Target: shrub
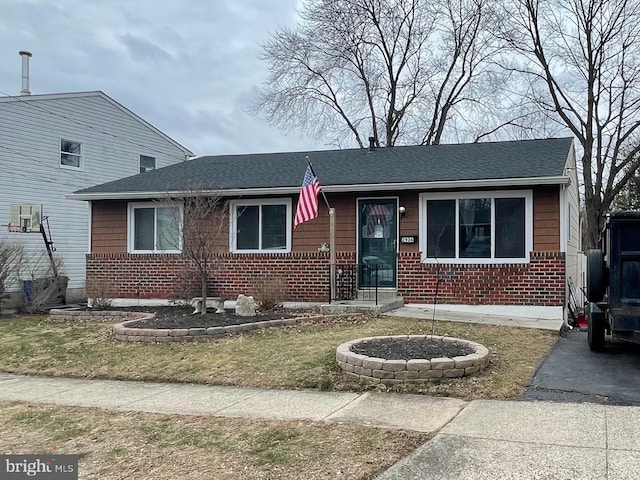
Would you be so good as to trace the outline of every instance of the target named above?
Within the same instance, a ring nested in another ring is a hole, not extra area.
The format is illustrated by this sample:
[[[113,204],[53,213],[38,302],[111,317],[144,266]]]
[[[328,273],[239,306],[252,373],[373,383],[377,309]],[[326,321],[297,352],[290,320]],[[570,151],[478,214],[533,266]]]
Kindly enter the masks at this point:
[[[281,277],[266,276],[257,279],[252,289],[252,294],[259,304],[261,311],[272,311],[282,306],[282,299],[286,297],[288,286],[287,280]]]
[[[89,305],[92,309],[101,310],[106,310],[110,308],[112,304],[114,291],[112,282],[107,279],[93,279],[86,282],[86,290],[89,301]]]

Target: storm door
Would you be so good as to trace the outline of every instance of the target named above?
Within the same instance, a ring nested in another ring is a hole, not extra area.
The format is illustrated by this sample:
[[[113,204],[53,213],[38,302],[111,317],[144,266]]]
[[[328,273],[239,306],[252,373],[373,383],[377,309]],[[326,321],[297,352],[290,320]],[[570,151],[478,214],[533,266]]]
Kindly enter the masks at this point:
[[[397,199],[360,199],[358,203],[358,286],[363,287],[396,287],[397,239],[398,235],[397,218]]]

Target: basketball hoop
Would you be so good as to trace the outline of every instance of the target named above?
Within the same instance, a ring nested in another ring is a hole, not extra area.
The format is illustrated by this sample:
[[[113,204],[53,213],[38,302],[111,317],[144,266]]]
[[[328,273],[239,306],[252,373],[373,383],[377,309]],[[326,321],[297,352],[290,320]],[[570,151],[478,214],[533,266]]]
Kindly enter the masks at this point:
[[[13,233],[24,233],[24,231],[23,227],[17,224],[3,224],[2,227],[7,227],[8,232]]]

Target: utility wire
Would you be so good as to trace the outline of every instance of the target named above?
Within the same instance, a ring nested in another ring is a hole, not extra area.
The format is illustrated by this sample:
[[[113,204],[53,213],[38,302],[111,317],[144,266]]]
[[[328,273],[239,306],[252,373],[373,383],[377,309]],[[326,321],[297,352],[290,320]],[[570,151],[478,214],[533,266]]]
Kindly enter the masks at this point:
[[[49,183],[54,183],[71,187],[77,189],[85,188],[84,187],[74,184],[49,177],[44,177],[36,172],[32,172],[26,173],[22,175],[18,172],[1,167],[0,168],[4,171],[11,174],[22,176],[25,178],[36,177]],[[34,158],[30,156],[17,151],[4,145],[0,144],[0,148],[4,149],[16,155],[19,155],[32,161],[42,165],[59,173],[60,169],[41,161]]]
[[[6,98],[10,98],[15,99],[23,103],[48,113],[54,116],[59,117],[71,122],[102,134],[131,144],[163,155],[169,158],[178,158],[184,161],[183,157],[168,153],[146,145],[135,142],[112,133],[101,130],[93,126],[79,121],[75,119],[59,113],[50,110],[37,104],[33,101],[26,101],[19,96],[11,95],[0,90],[0,95],[2,95]]]

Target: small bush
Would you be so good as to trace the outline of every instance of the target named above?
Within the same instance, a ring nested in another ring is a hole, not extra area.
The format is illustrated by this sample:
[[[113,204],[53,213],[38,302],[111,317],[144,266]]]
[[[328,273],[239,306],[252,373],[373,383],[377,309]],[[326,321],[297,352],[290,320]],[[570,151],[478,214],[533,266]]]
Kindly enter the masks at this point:
[[[87,296],[89,300],[89,304],[92,309],[99,310],[108,310],[112,305],[114,291],[113,284],[109,279],[94,279],[86,282],[86,288]]]
[[[272,277],[262,277],[256,281],[252,290],[252,294],[260,306],[260,311],[272,311],[282,306],[282,299],[286,298],[288,288],[288,284],[287,280],[281,277]]]

